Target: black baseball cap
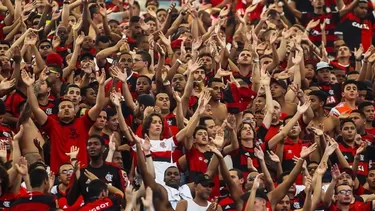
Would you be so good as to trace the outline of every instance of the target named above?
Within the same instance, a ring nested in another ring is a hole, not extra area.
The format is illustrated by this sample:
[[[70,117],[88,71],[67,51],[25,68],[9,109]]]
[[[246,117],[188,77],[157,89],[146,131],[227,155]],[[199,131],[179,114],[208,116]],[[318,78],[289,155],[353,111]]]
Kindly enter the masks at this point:
[[[90,53],[85,53],[81,55],[80,54],[79,61],[81,61],[86,58],[88,58],[86,57],[90,58],[90,60],[94,60],[94,56]]]
[[[282,87],[283,89],[287,90],[288,86],[286,82],[284,80],[272,78],[270,84],[275,83],[276,83]]]
[[[269,201],[267,194],[263,188],[258,188],[256,191],[256,195],[255,197],[257,198],[261,198],[267,200],[265,201]],[[241,196],[241,198],[243,201],[247,201],[250,196],[251,192],[248,192],[246,193]]]
[[[214,185],[214,183],[209,175],[205,174],[201,174],[199,175],[198,175],[195,179],[194,183],[196,184],[200,184],[204,186],[208,186],[213,187]]]

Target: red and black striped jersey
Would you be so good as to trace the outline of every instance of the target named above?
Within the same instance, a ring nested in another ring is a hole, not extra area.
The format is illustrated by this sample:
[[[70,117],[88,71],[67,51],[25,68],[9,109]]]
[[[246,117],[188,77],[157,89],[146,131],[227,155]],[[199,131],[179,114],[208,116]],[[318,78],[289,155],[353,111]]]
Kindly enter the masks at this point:
[[[312,20],[320,20],[320,23],[326,22],[326,49],[329,54],[332,55],[334,54],[334,42],[336,39],[336,35],[334,34],[336,27],[340,20],[340,17],[338,12],[333,12],[321,14],[310,13],[306,12],[302,12],[302,16],[301,21],[302,25],[306,27],[308,23]],[[321,30],[319,23],[315,28],[311,29],[309,36],[309,38],[316,46],[320,46],[322,41]]]
[[[365,52],[372,44],[373,29],[373,25],[375,22],[375,18],[373,12],[368,12],[368,16],[364,19],[360,19],[351,12],[342,17],[338,25],[335,34],[343,36],[343,40],[344,40],[346,44],[353,52],[354,48],[358,48],[360,44],[362,44]]]

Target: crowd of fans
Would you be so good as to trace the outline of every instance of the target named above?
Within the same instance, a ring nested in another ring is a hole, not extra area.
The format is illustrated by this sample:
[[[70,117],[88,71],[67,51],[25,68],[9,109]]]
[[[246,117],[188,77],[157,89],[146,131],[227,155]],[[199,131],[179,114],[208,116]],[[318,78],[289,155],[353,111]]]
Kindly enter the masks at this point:
[[[288,211],[292,210],[363,211],[375,210],[375,142],[374,99],[375,77],[375,48],[372,44],[375,19],[375,11],[372,1],[360,0],[220,0],[170,2],[151,0],[142,3],[131,0],[1,0],[0,11],[0,210],[25,211],[69,210],[97,211],[101,210],[210,211]]]

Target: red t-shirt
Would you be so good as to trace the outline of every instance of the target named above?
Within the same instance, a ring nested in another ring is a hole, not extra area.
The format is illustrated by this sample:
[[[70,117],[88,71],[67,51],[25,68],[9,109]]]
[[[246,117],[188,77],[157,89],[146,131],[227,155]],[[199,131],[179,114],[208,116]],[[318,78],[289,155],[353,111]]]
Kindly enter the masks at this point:
[[[49,135],[51,142],[51,159],[50,164],[52,172],[58,172],[58,168],[62,163],[69,162],[69,157],[65,153],[70,151],[70,147],[74,145],[80,147],[80,152],[77,158],[81,163],[82,167],[88,165],[88,159],[86,149],[86,144],[89,130],[94,123],[88,116],[88,111],[86,111],[85,115],[74,119],[71,123],[67,124],[60,122],[49,115],[46,123],[42,126],[43,130]]]

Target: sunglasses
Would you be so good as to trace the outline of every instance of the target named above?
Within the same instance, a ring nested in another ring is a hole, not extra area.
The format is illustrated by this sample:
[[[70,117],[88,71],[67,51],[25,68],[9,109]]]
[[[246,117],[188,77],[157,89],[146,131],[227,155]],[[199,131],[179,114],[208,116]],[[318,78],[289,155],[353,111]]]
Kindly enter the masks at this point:
[[[54,74],[60,73],[54,70],[47,70],[46,73],[48,75],[52,73],[56,73]]]
[[[119,62],[123,62],[127,61],[128,62],[132,62],[134,60],[130,59],[120,59]]]
[[[40,47],[38,48],[45,50],[49,49],[52,47],[49,45],[40,45]]]
[[[206,188],[209,187],[211,188],[214,187],[214,184],[208,183],[210,184],[201,184],[201,186]]]

